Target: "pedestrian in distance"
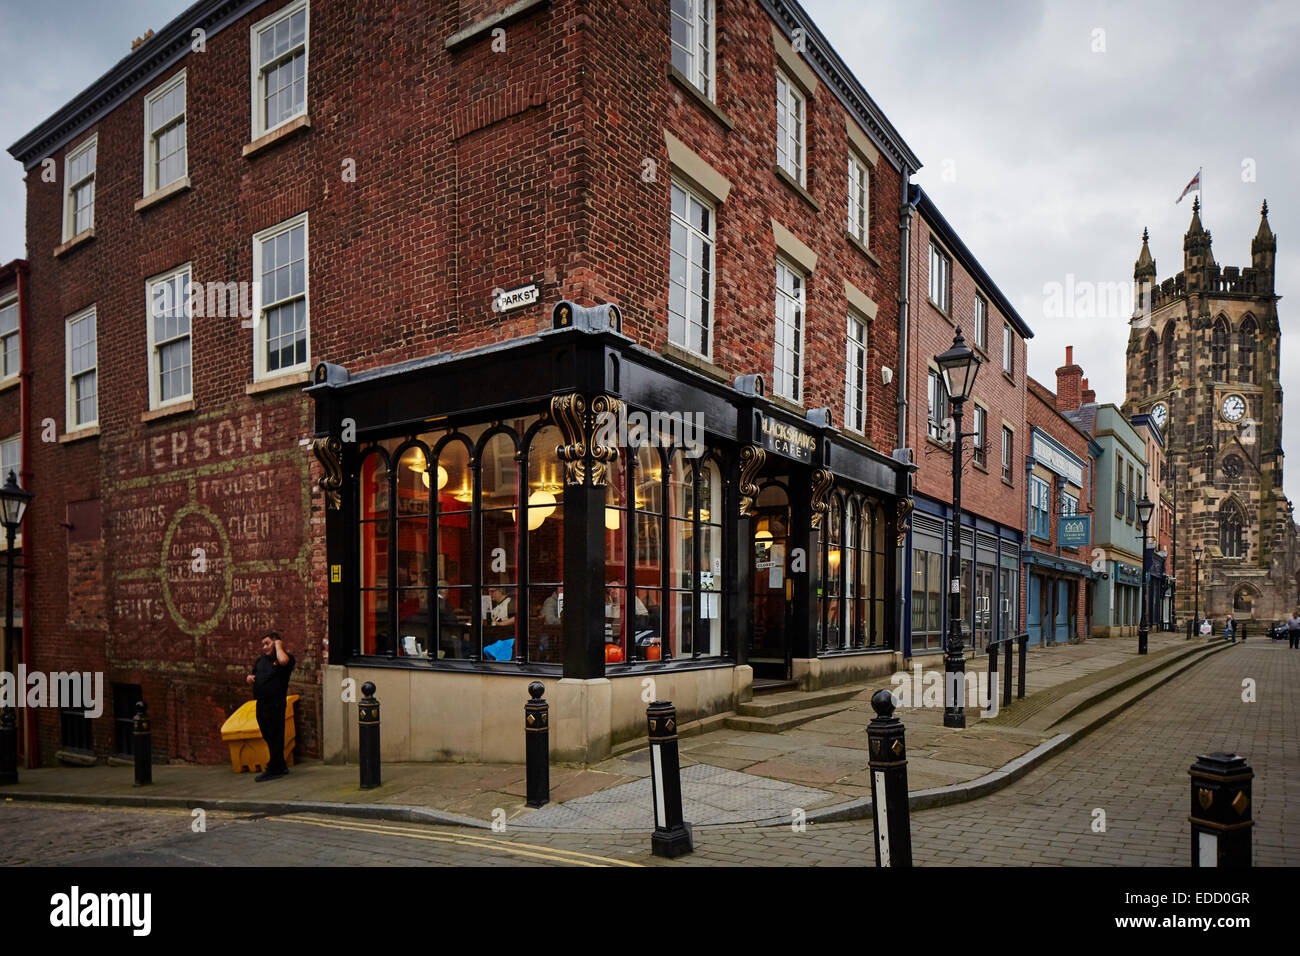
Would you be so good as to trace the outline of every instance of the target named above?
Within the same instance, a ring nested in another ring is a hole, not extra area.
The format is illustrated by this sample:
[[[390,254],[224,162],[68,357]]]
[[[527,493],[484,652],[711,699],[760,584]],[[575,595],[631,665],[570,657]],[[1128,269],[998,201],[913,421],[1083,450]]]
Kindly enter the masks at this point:
[[[1287,620],[1287,627],[1290,649],[1300,649],[1300,617],[1294,612]]]
[[[1227,613],[1224,626],[1224,636],[1225,640],[1229,640],[1233,643],[1236,643],[1236,628],[1232,613]]]
[[[254,663],[252,671],[245,679],[253,688],[258,726],[270,754],[264,772],[255,777],[256,783],[283,776],[289,773],[284,757],[285,715],[289,679],[295,663],[294,657],[285,650],[281,636],[276,631],[269,631],[261,639],[261,654]]]

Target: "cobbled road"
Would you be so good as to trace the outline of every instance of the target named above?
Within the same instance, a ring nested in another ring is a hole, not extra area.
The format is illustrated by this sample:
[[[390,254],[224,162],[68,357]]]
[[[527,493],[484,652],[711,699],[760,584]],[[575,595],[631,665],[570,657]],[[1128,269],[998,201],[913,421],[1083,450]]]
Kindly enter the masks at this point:
[[[1300,651],[1258,638],[1217,654],[1165,684],[1071,748],[1003,790],[974,802],[913,814],[912,837],[915,865],[1187,866],[1189,861],[1188,768],[1198,754],[1221,750],[1245,755],[1254,770],[1254,854],[1256,866],[1300,865]],[[670,863],[649,855],[649,834],[504,833],[309,814],[269,816],[207,812],[202,833],[190,811],[104,809],[7,801],[0,804],[0,865],[113,866],[333,865],[610,866],[663,865],[875,865],[870,822],[810,825],[798,833],[792,827],[697,830],[695,853]]]

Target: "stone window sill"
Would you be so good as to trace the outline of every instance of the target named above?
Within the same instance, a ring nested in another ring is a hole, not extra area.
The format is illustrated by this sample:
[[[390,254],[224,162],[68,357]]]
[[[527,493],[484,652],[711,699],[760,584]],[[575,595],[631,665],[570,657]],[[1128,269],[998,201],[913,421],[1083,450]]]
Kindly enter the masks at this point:
[[[1007,487],[1015,487],[1013,482],[1004,477],[1003,476],[1002,481]]]
[[[100,428],[96,425],[66,433],[58,438],[59,444],[68,444],[79,441],[92,438],[97,438],[100,434]]]
[[[857,237],[846,231],[845,235],[851,245],[868,258],[875,266],[880,267],[881,263],[877,256],[873,254],[867,246],[863,243]]]
[[[777,407],[795,414],[801,417],[805,417],[806,413],[806,409],[801,402],[795,402],[784,396],[773,394],[769,396],[771,403]]]
[[[687,93],[716,120],[729,131],[734,129],[734,121],[701,90],[692,83],[687,77],[674,67],[670,66],[668,70],[668,77]]]
[[[191,188],[191,182],[188,175],[134,202],[134,212],[141,212],[166,200],[187,191]]]
[[[304,129],[310,128],[311,124],[309,115],[303,114],[270,131],[242,147],[241,155],[245,158],[250,158],[289,138]]]
[[[817,212],[821,212],[821,206],[809,192],[802,186],[784,169],[774,164],[773,168],[778,179],[794,191]]]
[[[195,400],[191,399],[186,401],[177,403],[146,411],[141,414],[141,422],[146,423],[166,418],[189,413],[194,411],[196,407]]]
[[[95,232],[93,226],[81,233],[74,236],[62,244],[56,247],[53,252],[54,257],[60,257],[94,238]]]
[[[940,441],[927,434],[926,439],[927,443],[936,447],[944,452],[951,454],[952,450],[951,445]]]
[[[1003,373],[1004,378],[1006,378],[1008,382],[1013,385],[1017,384],[1013,375],[1013,374],[1004,370]]]
[[[20,374],[15,374],[0,382],[0,393],[6,392],[19,384],[21,380]]]
[[[955,325],[955,324],[949,312],[940,307],[935,301],[927,296],[927,303],[933,310],[939,314],[951,325]]]
[[[288,388],[310,382],[310,370],[305,369],[299,371],[260,380],[246,385],[245,390],[246,395],[255,395]]]
[[[665,342],[662,353],[664,357],[716,380],[724,383],[729,381],[726,373],[716,367],[711,360],[670,342]]]
[[[550,0],[517,0],[499,12],[486,17],[470,26],[448,37],[444,42],[445,50],[454,51],[496,28],[525,15],[535,9],[549,5]]]

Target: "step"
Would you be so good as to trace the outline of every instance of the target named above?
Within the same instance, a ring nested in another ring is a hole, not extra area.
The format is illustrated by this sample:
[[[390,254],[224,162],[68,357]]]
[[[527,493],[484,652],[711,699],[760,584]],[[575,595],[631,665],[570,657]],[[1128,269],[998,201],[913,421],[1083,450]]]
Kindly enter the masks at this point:
[[[844,711],[851,706],[850,702],[845,701],[812,708],[774,714],[770,716],[748,716],[740,714],[726,718],[725,726],[730,729],[752,732],[778,734],[814,720]]]
[[[787,692],[799,688],[796,680],[755,680],[752,686],[753,692],[756,696]]]
[[[737,710],[738,715],[750,717],[767,717],[800,710],[818,707],[822,705],[851,699],[867,688],[864,684],[853,684],[812,691],[788,691],[770,694],[738,705]]]

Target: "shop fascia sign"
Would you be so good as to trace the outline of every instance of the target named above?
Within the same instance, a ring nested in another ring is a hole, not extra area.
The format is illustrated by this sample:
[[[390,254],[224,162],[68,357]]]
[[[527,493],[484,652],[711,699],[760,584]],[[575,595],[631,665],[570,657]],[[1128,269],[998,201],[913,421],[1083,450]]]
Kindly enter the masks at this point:
[[[540,300],[540,286],[536,283],[531,283],[527,285],[507,290],[496,290],[496,295],[493,301],[493,311],[503,313],[534,304]]]
[[[803,463],[811,462],[817,440],[815,436],[792,425],[772,418],[759,412],[759,444],[766,450]]]
[[[1033,458],[1077,486],[1083,487],[1083,467],[1081,461],[1043,434],[1035,430],[1032,440],[1031,453]]]
[[[1058,544],[1063,547],[1079,547],[1091,544],[1091,515],[1063,515],[1058,518]]]

